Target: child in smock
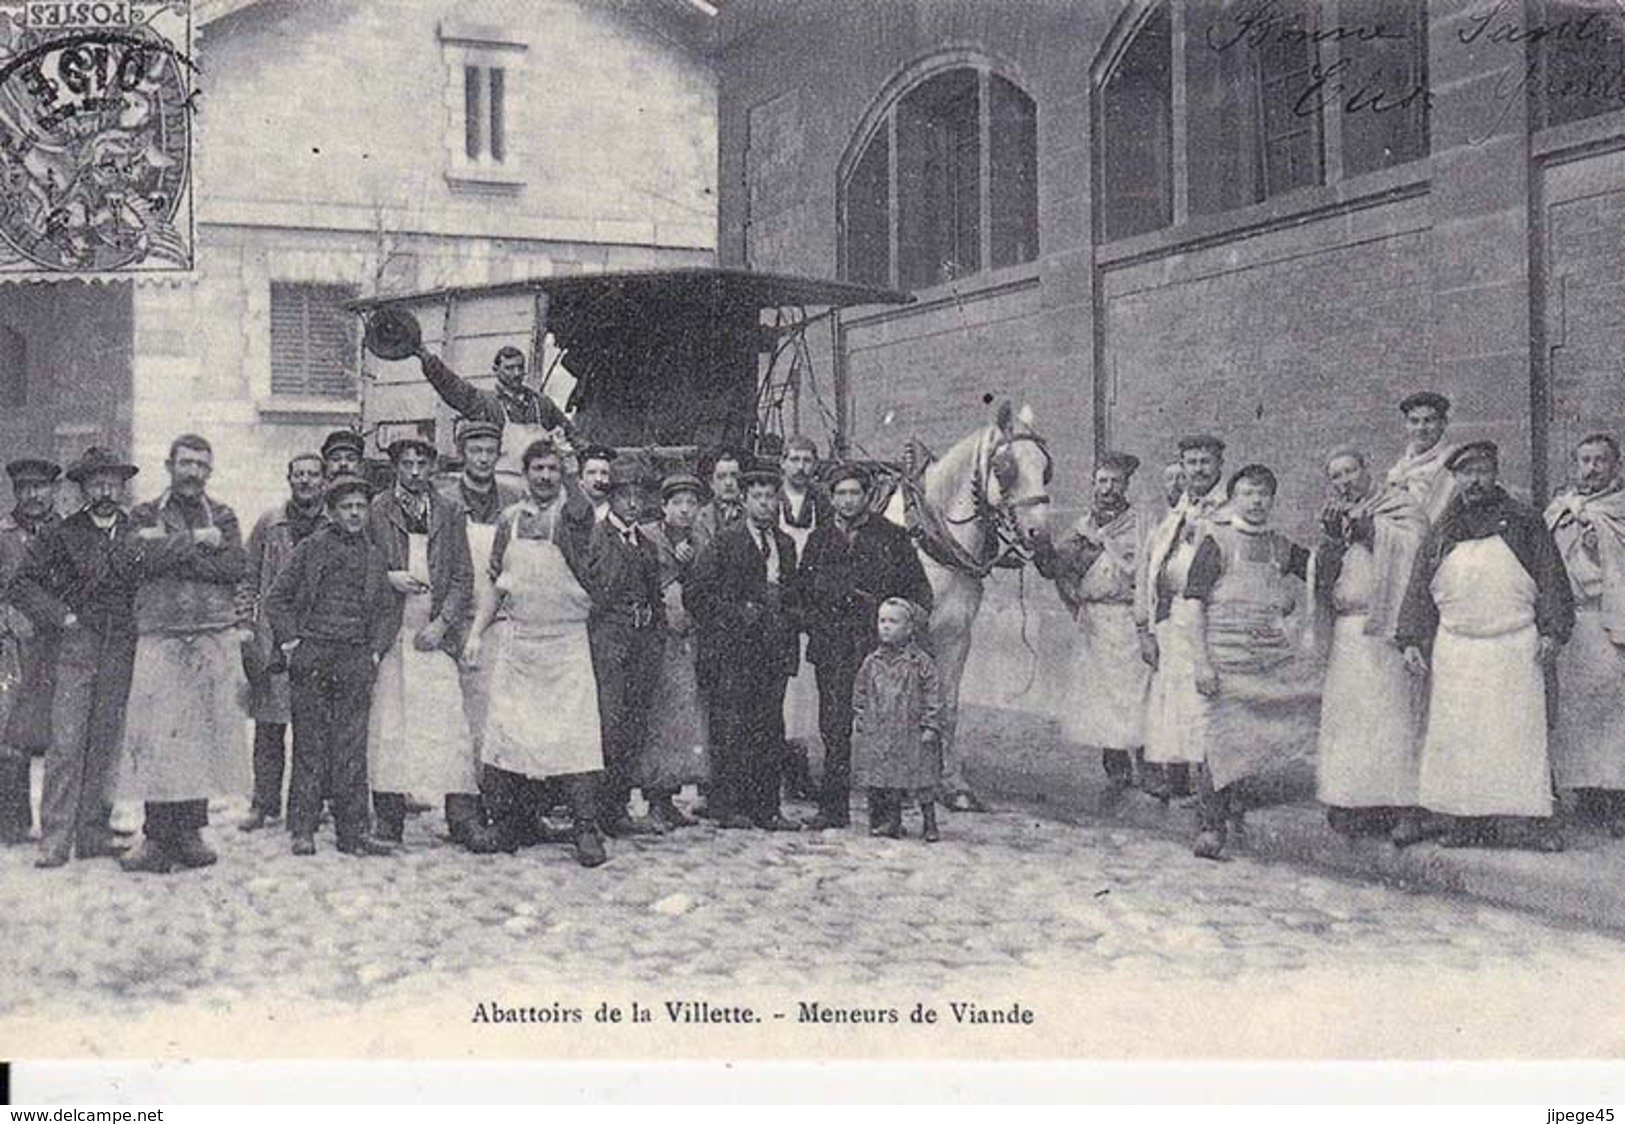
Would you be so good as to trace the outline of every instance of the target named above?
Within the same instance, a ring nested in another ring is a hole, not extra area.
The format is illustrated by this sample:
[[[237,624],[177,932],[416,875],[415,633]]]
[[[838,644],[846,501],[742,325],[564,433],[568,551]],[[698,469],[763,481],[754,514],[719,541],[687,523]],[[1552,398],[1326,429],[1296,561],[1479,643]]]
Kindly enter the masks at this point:
[[[924,612],[907,600],[892,597],[878,607],[879,647],[868,655],[858,671],[854,688],[853,783],[868,789],[871,835],[893,838],[903,837],[902,813],[906,801],[920,804],[924,840],[929,843],[940,839],[935,816],[935,798],[942,771],[941,741],[943,718],[942,694],[937,670],[932,658],[915,643],[916,632],[923,624]]]

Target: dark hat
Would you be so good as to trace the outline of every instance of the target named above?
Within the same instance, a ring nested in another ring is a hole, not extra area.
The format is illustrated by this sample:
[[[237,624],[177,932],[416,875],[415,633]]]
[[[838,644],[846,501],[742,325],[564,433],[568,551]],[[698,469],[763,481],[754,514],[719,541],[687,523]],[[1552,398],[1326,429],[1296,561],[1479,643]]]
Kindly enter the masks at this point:
[[[1399,409],[1402,414],[1408,414],[1411,410],[1421,407],[1429,407],[1442,414],[1448,414],[1451,407],[1450,400],[1443,395],[1432,391],[1419,391],[1406,396],[1399,404]]]
[[[409,434],[397,438],[390,443],[386,451],[391,462],[395,462],[403,452],[410,448],[416,448],[422,451],[432,460],[438,457],[438,449],[434,443],[420,434]]]
[[[610,466],[608,488],[610,492],[622,487],[637,487],[644,484],[646,478],[643,466],[635,460],[628,458],[613,461]]]
[[[415,316],[399,305],[385,305],[374,310],[367,316],[362,345],[381,359],[392,361],[405,359],[418,352],[422,341],[420,326]]]
[[[19,458],[6,464],[6,472],[14,484],[27,483],[52,483],[62,474],[62,469],[54,463],[40,458]]]
[[[503,435],[503,425],[489,421],[469,419],[462,422],[456,430],[456,440],[459,445],[471,439],[482,438],[492,438],[500,440]]]
[[[832,489],[840,483],[847,480],[856,480],[866,491],[872,482],[870,473],[862,464],[855,462],[844,462],[834,466],[828,474],[827,479],[828,486]]]
[[[1140,460],[1132,454],[1108,451],[1100,454],[1096,459],[1096,468],[1110,468],[1118,470],[1126,476],[1132,476],[1141,464]]]
[[[691,491],[697,496],[703,496],[705,490],[703,484],[696,476],[686,473],[674,473],[665,477],[661,484],[661,497],[663,501],[669,499],[674,495],[683,491]]]
[[[66,470],[66,477],[76,483],[82,483],[90,476],[105,473],[118,475],[122,480],[128,480],[137,474],[139,470],[136,466],[122,460],[109,450],[100,446],[91,446]]]
[[[758,459],[743,470],[740,477],[741,485],[745,487],[760,483],[767,483],[777,488],[782,484],[782,475],[777,465],[767,460]]]
[[[1226,447],[1224,441],[1216,436],[1209,434],[1194,434],[1185,436],[1179,439],[1177,446],[1180,453],[1194,449],[1202,449],[1209,450],[1219,455],[1223,454]]]
[[[354,492],[360,492],[370,498],[373,490],[366,479],[356,473],[342,472],[337,474],[325,484],[324,501],[329,505],[333,505],[344,496]]]
[[[321,447],[321,452],[324,459],[333,451],[340,448],[348,448],[363,456],[365,455],[365,442],[361,435],[353,430],[342,429],[330,432],[325,439]]]
[[[602,460],[613,465],[619,455],[614,448],[601,444],[589,444],[577,452],[578,463],[584,464],[590,460]]]
[[[1499,448],[1493,441],[1481,440],[1466,443],[1458,447],[1448,458],[1445,466],[1447,470],[1454,471],[1470,463],[1488,460],[1494,464],[1499,464]]]

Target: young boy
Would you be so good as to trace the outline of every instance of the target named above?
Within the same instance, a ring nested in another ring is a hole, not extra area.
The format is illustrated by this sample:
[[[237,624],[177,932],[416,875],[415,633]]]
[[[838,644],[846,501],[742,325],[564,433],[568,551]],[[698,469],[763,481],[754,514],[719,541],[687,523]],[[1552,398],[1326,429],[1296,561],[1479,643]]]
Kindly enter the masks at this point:
[[[878,609],[877,627],[880,643],[860,665],[853,692],[853,764],[855,782],[868,788],[871,835],[895,838],[903,836],[902,815],[904,802],[913,799],[921,809],[925,843],[939,841],[934,795],[941,782],[942,693],[936,665],[915,642],[916,631],[924,626],[923,611],[901,598],[888,598]]]

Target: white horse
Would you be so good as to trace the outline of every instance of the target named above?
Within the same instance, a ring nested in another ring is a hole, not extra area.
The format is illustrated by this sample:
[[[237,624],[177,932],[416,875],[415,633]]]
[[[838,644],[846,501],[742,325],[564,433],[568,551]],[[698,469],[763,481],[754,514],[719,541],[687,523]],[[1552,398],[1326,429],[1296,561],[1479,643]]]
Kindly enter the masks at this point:
[[[961,811],[985,810],[966,782],[956,742],[960,685],[972,638],[972,627],[982,600],[984,579],[996,566],[1024,565],[1035,542],[1047,533],[1051,499],[1046,491],[1053,465],[1045,440],[1034,430],[1032,409],[1024,405],[1017,414],[1008,400],[1000,402],[993,423],[966,436],[926,467],[917,489],[899,488],[886,508],[887,519],[908,526],[909,491],[913,491],[918,550],[934,595],[929,637],[942,682],[946,720],[943,741],[943,798],[950,808]]]

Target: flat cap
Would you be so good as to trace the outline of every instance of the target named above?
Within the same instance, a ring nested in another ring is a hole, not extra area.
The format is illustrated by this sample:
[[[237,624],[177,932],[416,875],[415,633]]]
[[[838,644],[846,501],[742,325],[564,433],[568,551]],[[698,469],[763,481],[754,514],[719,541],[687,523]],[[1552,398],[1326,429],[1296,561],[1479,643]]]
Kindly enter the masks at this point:
[[[583,465],[592,460],[601,460],[613,465],[619,455],[614,448],[601,444],[590,444],[580,450],[577,455],[579,463]]]
[[[6,473],[14,483],[52,483],[62,474],[62,468],[53,462],[40,458],[25,458],[14,459],[5,466]]]
[[[1177,444],[1178,451],[1182,453],[1189,450],[1198,449],[1208,450],[1220,455],[1224,453],[1226,447],[1224,441],[1218,437],[1210,434],[1192,434],[1180,438]]]
[[[770,484],[776,488],[782,484],[782,475],[777,465],[770,461],[764,460],[757,460],[742,471],[740,478],[742,485],[747,487],[751,485],[765,483]]]
[[[414,434],[409,434],[397,438],[391,441],[386,451],[391,462],[396,461],[406,450],[415,449],[421,451],[432,460],[438,456],[438,450],[434,443],[422,435]]]
[[[1131,454],[1122,452],[1110,451],[1100,454],[1096,459],[1096,468],[1110,468],[1121,472],[1126,476],[1132,476],[1141,464],[1140,459]]]
[[[321,452],[324,458],[336,449],[343,448],[351,449],[360,455],[365,455],[365,442],[360,434],[352,430],[341,429],[330,432],[324,440],[321,447]]]
[[[346,495],[358,492],[369,497],[372,493],[372,488],[366,479],[356,473],[340,472],[327,482],[324,489],[324,501],[331,506]]]
[[[503,435],[503,426],[493,422],[482,420],[470,419],[462,422],[458,427],[456,433],[456,441],[460,445],[470,439],[485,438],[501,439]]]
[[[625,487],[638,487],[645,483],[646,477],[642,463],[630,458],[624,458],[611,462],[610,467],[608,489],[612,491]]]
[[[1402,414],[1408,414],[1411,410],[1422,407],[1428,407],[1442,414],[1448,414],[1451,407],[1450,400],[1443,395],[1432,391],[1419,391],[1406,396],[1399,404],[1399,409]]]
[[[1445,467],[1449,470],[1454,471],[1468,464],[1486,461],[1499,464],[1499,449],[1495,442],[1487,440],[1467,442],[1459,447],[1447,458]]]
[[[832,489],[841,482],[848,480],[855,480],[866,490],[872,482],[871,475],[866,467],[856,462],[844,462],[834,466],[827,476],[827,483]]]
[[[660,488],[662,500],[666,500],[683,491],[690,491],[698,497],[704,496],[704,486],[697,476],[687,473],[674,473],[665,477]]]

